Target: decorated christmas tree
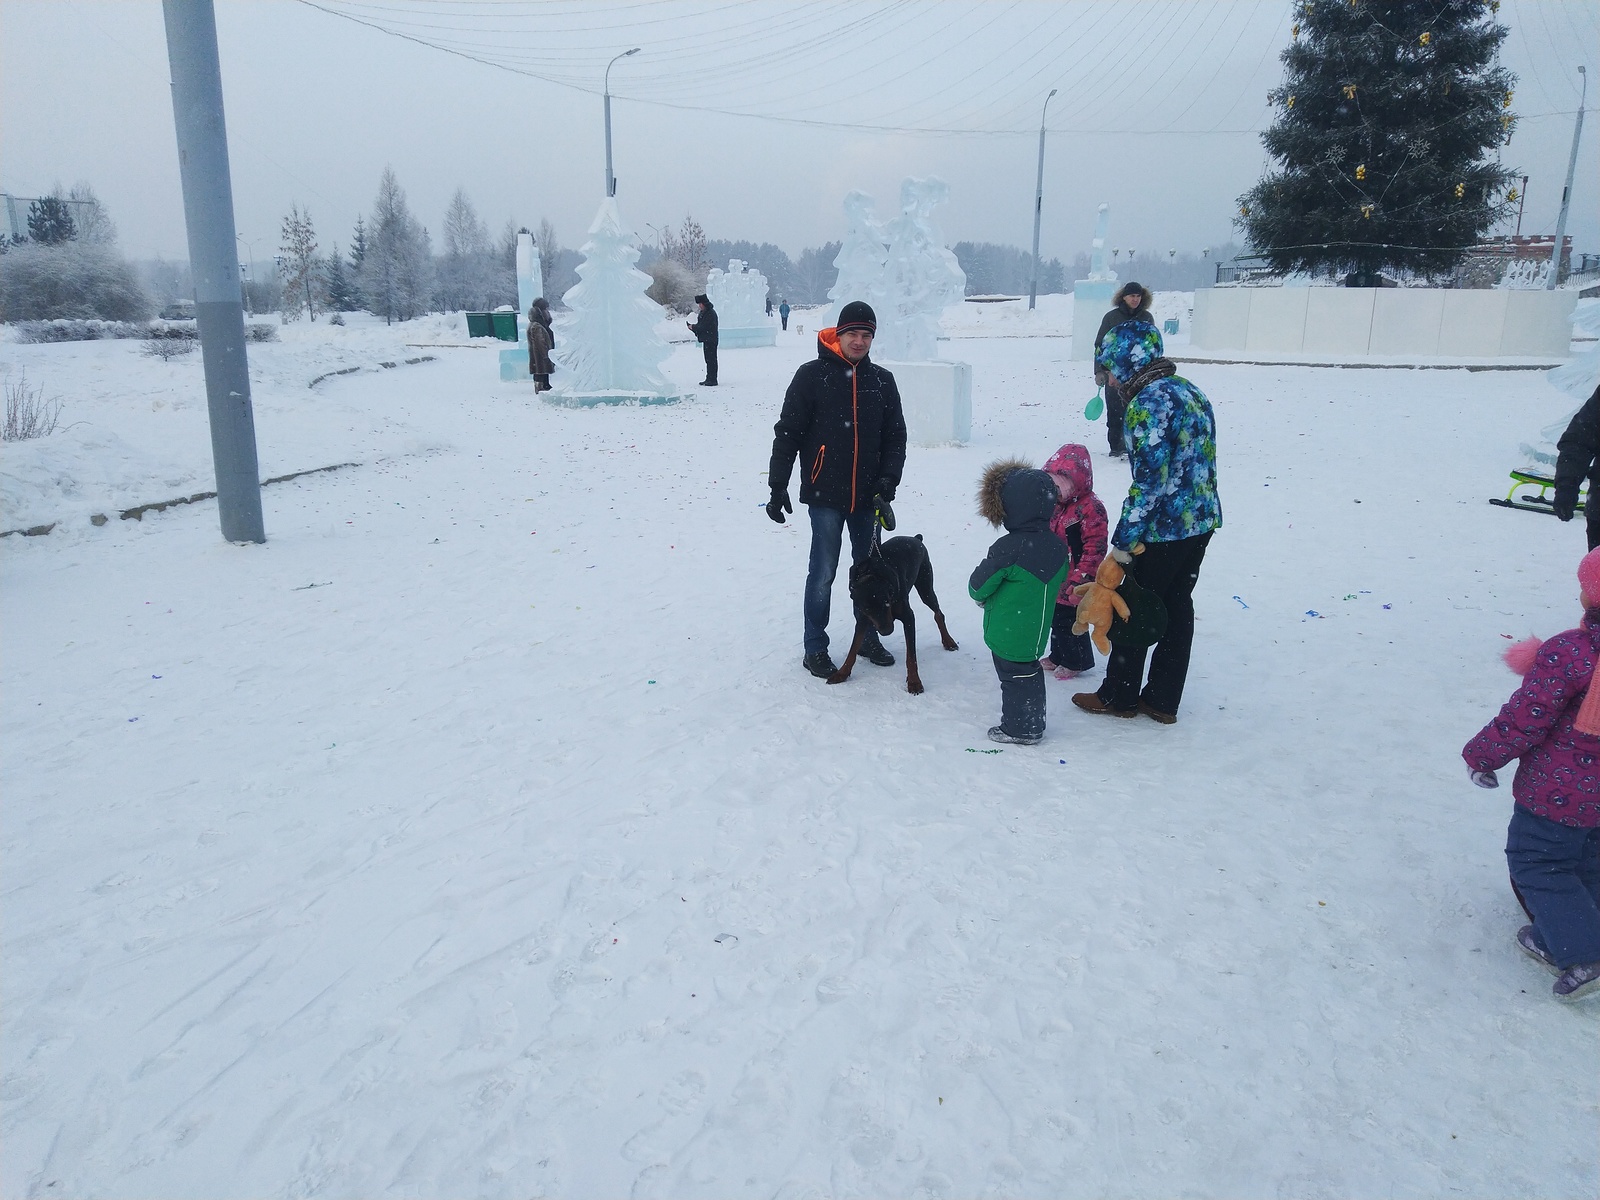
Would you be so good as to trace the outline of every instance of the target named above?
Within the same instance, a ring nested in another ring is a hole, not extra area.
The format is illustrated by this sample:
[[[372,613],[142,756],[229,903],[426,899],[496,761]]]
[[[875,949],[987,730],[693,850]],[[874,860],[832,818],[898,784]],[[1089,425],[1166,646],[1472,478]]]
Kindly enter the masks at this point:
[[[605,402],[673,397],[680,392],[659,369],[672,351],[654,328],[666,313],[645,294],[652,280],[634,266],[640,256],[633,235],[620,218],[615,199],[604,199],[583,247],[584,262],[576,269],[581,281],[565,293],[564,301],[569,311],[557,320],[557,347],[552,356],[568,374],[561,392],[567,396]]]
[[[1383,268],[1428,275],[1450,270],[1514,205],[1513,174],[1497,160],[1516,123],[1511,111],[1513,76],[1498,64],[1498,50],[1508,31],[1494,20],[1498,0],[1295,0],[1292,43],[1281,54],[1286,69],[1282,85],[1268,95],[1277,115],[1262,140],[1277,166],[1241,198],[1237,224],[1277,271],[1349,272],[1352,285],[1372,285]]]

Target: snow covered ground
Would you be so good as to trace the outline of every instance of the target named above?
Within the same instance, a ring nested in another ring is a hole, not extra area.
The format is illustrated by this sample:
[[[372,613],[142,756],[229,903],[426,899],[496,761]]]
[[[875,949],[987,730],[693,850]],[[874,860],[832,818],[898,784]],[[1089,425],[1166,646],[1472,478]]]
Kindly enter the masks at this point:
[[[897,505],[902,531],[925,535],[959,652],[939,651],[924,622],[922,697],[907,695],[899,666],[828,688],[799,669],[805,524],[772,525],[760,511],[772,420],[815,331],[800,313],[775,348],[724,352],[721,387],[679,407],[566,411],[498,381],[492,353],[416,346],[461,340],[446,318],[400,327],[299,327],[251,351],[263,474],[361,462],[265,489],[268,545],[224,545],[211,502],[93,528],[88,515],[212,486],[199,361],[150,362],[128,343],[0,347],[0,363],[66,400],[63,434],[2,450],[4,528],[59,519],[51,536],[0,540],[4,925],[0,927],[0,1194],[22,1197],[415,1196],[1594,1196],[1600,1007],[1563,1007],[1511,940],[1519,921],[1500,853],[1511,796],[1471,787],[1457,753],[1515,683],[1497,657],[1506,639],[1573,625],[1581,526],[1490,507],[1522,442],[1573,405],[1538,374],[1193,366],[1218,415],[1225,520],[1200,578],[1195,662],[1179,725],[1094,720],[1066,703],[1076,685],[1051,683],[1047,740],[1033,749],[989,744],[999,691],[964,580],[995,534],[973,512],[976,476],[991,458],[1086,441],[1111,504],[1128,478],[1081,413],[1093,388],[1049,307],[1030,318],[964,307],[945,347],[974,364],[974,442],[912,453]],[[692,386],[700,356],[682,345],[667,370]],[[849,637],[842,576],[833,630]]]

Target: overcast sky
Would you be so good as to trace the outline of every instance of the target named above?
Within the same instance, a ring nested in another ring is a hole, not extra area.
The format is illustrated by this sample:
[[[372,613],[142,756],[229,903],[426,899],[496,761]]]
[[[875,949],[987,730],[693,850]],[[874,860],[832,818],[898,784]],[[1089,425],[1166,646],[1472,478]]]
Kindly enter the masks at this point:
[[[1074,1],[841,0],[808,4],[687,0],[216,0],[241,258],[271,256],[289,204],[310,208],[322,245],[347,243],[356,215],[370,210],[381,170],[390,165],[436,241],[449,196],[462,185],[494,233],[509,217],[529,227],[548,216],[566,245],[578,245],[604,191],[601,81],[612,54],[642,47],[612,69],[614,162],[623,214],[643,237],[692,213],[712,237],[775,242],[790,253],[843,235],[842,196],[859,187],[891,216],[904,175],[937,174],[951,184],[952,200],[934,215],[946,238],[1029,244],[1040,107],[1050,89],[1041,252],[1070,260],[1091,238],[1096,204],[1112,203],[1111,243],[1145,252],[1192,251],[1231,240],[1235,198],[1256,180],[1264,162],[1258,139],[1292,22],[1290,0]],[[0,6],[0,189],[26,197],[87,180],[107,204],[129,255],[187,258],[159,0],[5,0]],[[1502,59],[1519,77],[1513,108],[1523,120],[1502,161],[1531,176],[1523,233],[1553,232],[1578,98],[1578,63],[1600,72],[1600,4],[1592,0],[1505,0],[1499,18],[1511,28]],[[1580,250],[1600,251],[1600,79],[1595,81],[1569,227]]]

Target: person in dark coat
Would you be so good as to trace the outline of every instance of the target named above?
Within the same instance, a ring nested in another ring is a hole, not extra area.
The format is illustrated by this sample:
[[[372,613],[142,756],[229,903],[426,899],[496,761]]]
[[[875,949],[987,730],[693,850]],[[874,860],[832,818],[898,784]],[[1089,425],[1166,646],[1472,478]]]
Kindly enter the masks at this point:
[[[844,530],[849,529],[853,563],[863,560],[871,549],[878,499],[892,501],[905,464],[907,433],[895,377],[868,358],[877,320],[870,305],[854,300],[843,307],[836,326],[818,332],[818,357],[798,368],[789,387],[777,422],[768,474],[771,493],[765,512],[780,525],[793,510],[788,487],[797,456],[801,464],[800,503],[807,505],[813,532],[803,604],[805,670],[824,679],[837,670],[829,655],[827,625]],[[869,629],[858,652],[877,666],[891,666],[896,660]]]
[[[1595,489],[1600,477],[1600,386],[1595,391],[1574,416],[1558,442],[1558,458],[1555,474],[1555,487],[1552,510],[1562,522],[1570,521],[1575,513],[1581,483],[1588,482],[1589,500],[1585,507],[1588,549],[1593,550],[1600,546],[1600,494]]]
[[[791,310],[791,308],[786,299],[779,304],[779,312],[782,328],[785,332],[787,329],[787,325]]]
[[[718,316],[707,294],[698,294],[695,299],[700,311],[698,322],[685,324],[702,344],[706,367],[706,377],[699,386],[718,386],[718,362],[717,356],[718,334]]]
[[[1097,361],[1106,335],[1112,328],[1125,322],[1135,320],[1153,321],[1150,310],[1151,294],[1141,284],[1131,281],[1122,286],[1115,295],[1113,306],[1103,317],[1095,339],[1093,356]],[[1127,454],[1124,429],[1127,400],[1114,377],[1095,362],[1095,383],[1104,387],[1108,443],[1111,457],[1125,458]]]
[[[529,371],[534,380],[537,392],[551,390],[550,375],[553,370],[550,352],[555,346],[551,313],[546,300],[542,296],[531,305],[528,316]]]

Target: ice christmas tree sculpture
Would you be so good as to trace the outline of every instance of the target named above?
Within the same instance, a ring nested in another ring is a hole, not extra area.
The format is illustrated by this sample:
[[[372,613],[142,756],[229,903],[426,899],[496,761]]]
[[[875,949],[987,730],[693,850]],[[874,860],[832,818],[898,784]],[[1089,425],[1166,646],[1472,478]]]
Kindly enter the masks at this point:
[[[949,198],[949,186],[938,178],[907,178],[901,188],[901,214],[884,229],[888,242],[883,282],[878,291],[878,327],[872,354],[880,361],[924,362],[936,360],[939,321],[945,307],[963,301],[966,278],[953,253],[944,247],[930,216],[932,209]]]
[[[830,307],[824,322],[824,327],[836,324],[840,309],[849,302],[859,300],[878,308],[881,303],[886,257],[884,232],[875,220],[873,198],[860,191],[852,191],[844,199],[844,208],[848,222],[846,234],[834,262],[837,272],[836,282],[828,293]]]
[[[1302,0],[1294,6],[1293,42],[1283,51],[1284,82],[1267,97],[1277,112],[1262,141],[1277,166],[1239,200],[1238,226],[1278,271],[1351,271],[1355,283],[1373,285],[1375,273],[1387,267],[1426,274],[1449,270],[1509,209],[1507,189],[1514,174],[1496,161],[1496,149],[1508,140],[1516,122],[1510,110],[1514,78],[1498,64],[1498,50],[1508,31],[1493,20],[1496,0]]]
[[[660,402],[680,397],[680,391],[660,370],[672,350],[654,329],[665,311],[645,294],[651,279],[634,267],[640,255],[632,234],[620,217],[614,198],[604,199],[583,246],[584,262],[576,269],[581,281],[563,296],[568,311],[558,319],[553,357],[566,375],[556,397],[574,403]]]

